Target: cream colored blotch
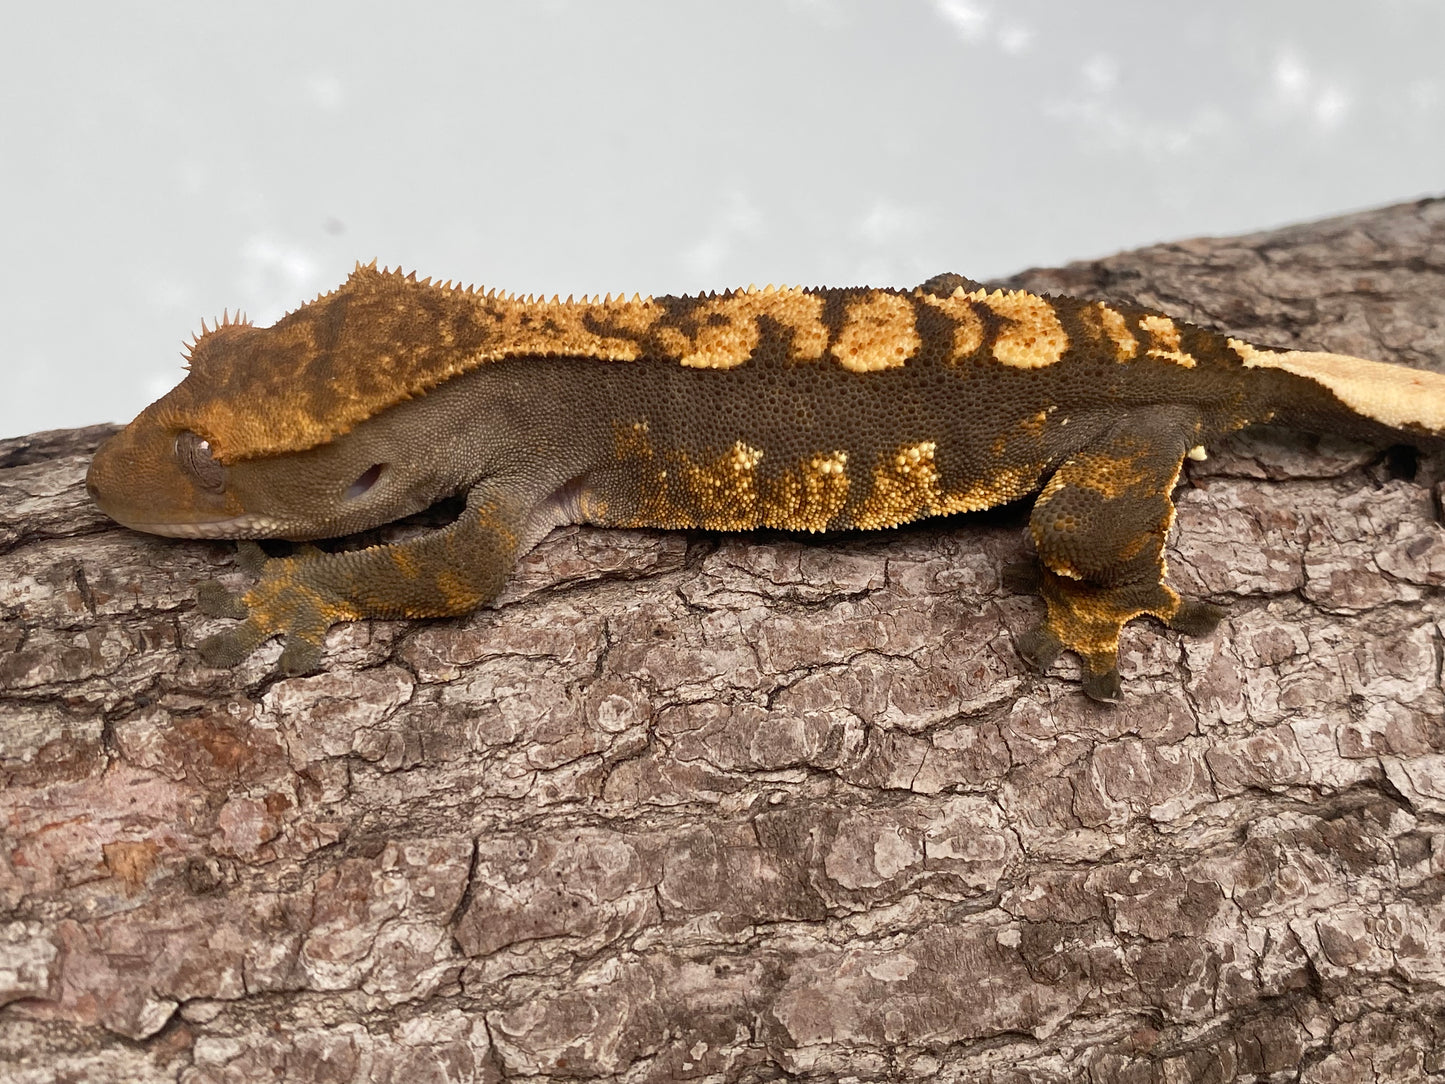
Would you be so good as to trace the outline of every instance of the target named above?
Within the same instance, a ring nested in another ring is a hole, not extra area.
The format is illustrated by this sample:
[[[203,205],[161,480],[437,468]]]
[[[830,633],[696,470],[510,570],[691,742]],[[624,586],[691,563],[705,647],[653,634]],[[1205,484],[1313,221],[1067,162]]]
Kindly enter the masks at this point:
[[[1228,343],[1247,367],[1266,367],[1280,369],[1315,381],[1360,415],[1395,428],[1422,427],[1436,434],[1445,434],[1445,375],[1343,355],[1321,352],[1261,350],[1239,340],[1229,339]]]

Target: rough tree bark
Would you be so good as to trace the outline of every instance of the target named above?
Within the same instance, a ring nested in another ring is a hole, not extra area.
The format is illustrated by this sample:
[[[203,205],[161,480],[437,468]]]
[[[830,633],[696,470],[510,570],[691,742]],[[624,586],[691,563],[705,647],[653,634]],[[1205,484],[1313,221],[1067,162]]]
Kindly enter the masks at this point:
[[[1013,644],[1040,604],[1001,588],[999,569],[1025,555],[1020,512],[826,540],[575,529],[558,532],[527,560],[499,608],[454,621],[357,623],[332,630],[323,674],[282,681],[269,673],[276,644],[235,672],[205,669],[189,646],[218,626],[193,609],[196,584],[230,565],[230,546],[149,538],[113,527],[87,503],[81,479],[99,427],[0,443],[0,1078],[9,1081],[765,1081],[1416,1081],[1445,1079],[1445,701],[1445,535],[1440,526],[1441,464],[1327,439],[1251,434],[1190,465],[1169,565],[1179,587],[1231,606],[1218,634],[1196,642],[1142,623],[1128,630],[1122,659],[1128,702],[1112,710],[1085,701],[1063,663],[1044,679],[1026,673]],[[1268,344],[1320,348],[1439,368],[1445,360],[1445,201],[1427,201],[1253,236],[1167,245],[1015,279],[1018,284],[1144,303]]]

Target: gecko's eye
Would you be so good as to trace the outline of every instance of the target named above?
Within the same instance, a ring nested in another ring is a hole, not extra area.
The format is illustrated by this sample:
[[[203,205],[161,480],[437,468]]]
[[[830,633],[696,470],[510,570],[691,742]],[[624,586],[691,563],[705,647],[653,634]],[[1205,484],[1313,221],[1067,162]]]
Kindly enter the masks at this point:
[[[175,453],[178,461],[190,476],[203,488],[218,492],[224,487],[225,468],[213,458],[209,442],[192,432],[184,431],[177,436],[175,443]]]
[[[374,464],[355,480],[348,488],[344,496],[346,500],[352,500],[364,494],[377,482],[385,468],[385,464]]]

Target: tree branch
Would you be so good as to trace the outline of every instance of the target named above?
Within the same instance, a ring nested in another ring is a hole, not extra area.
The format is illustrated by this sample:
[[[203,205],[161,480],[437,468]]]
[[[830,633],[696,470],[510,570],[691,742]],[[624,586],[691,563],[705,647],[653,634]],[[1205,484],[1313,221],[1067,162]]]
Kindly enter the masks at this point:
[[[1445,1071],[1445,701],[1441,681],[1445,564],[1439,463],[1318,437],[1246,434],[1191,465],[1168,562],[1176,587],[1231,607],[1218,633],[1200,641],[1136,623],[1122,645],[1126,703],[1105,709],[1080,696],[1068,661],[1042,679],[1025,671],[1013,644],[1040,604],[1000,586],[1000,569],[1026,556],[1018,510],[835,539],[567,529],[526,559],[499,606],[457,621],[356,623],[331,630],[323,673],[279,681],[273,643],[235,672],[205,669],[191,646],[221,625],[193,608],[197,584],[229,565],[232,546],[144,537],[112,526],[85,500],[83,470],[107,426],[0,441],[0,1078],[166,1081],[828,1080],[1040,1081],[1425,1080]],[[1440,367],[1445,356],[1445,201],[1426,201],[1247,237],[1189,241],[1016,277],[1010,284],[1147,304],[1254,341]]]

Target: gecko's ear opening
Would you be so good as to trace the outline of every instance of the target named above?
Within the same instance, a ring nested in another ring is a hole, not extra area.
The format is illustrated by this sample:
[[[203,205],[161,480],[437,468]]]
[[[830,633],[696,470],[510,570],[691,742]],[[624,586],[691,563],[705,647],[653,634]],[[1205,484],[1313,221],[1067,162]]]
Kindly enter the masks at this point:
[[[371,489],[379,479],[386,468],[386,464],[374,464],[356,479],[348,488],[344,496],[347,501],[360,497]]]

